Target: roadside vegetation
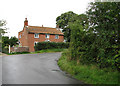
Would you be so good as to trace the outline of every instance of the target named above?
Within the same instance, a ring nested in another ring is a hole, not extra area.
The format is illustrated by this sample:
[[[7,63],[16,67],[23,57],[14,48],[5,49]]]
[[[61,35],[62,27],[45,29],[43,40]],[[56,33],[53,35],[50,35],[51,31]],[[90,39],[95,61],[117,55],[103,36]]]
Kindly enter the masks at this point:
[[[65,37],[68,42],[70,43],[70,47],[69,47],[67,52],[64,53],[58,62],[58,64],[62,70],[66,71],[71,74],[76,78],[90,84],[117,84],[119,83],[119,79],[120,61],[120,36],[119,31],[120,33],[120,28],[117,27],[120,26],[119,19],[120,9],[118,9],[120,5],[120,3],[116,2],[92,2],[94,3],[90,3],[87,12],[86,10],[86,14],[77,14],[70,11],[62,14],[56,18],[56,21],[59,26],[60,24],[60,27],[63,27],[63,32],[65,33]]]
[[[75,78],[87,84],[113,84],[113,85],[114,86],[114,84],[118,84],[119,84],[118,80],[119,74],[118,76],[119,72],[116,70],[111,69],[113,68],[106,68],[100,69],[97,65],[93,64],[88,64],[90,65],[84,64],[84,65],[81,63],[77,64],[76,61],[77,60],[73,60],[69,61],[68,55],[66,54],[68,54],[68,50],[67,50],[63,52],[61,57],[58,62],[59,67],[60,65],[61,70],[65,71],[70,74]]]
[[[33,52],[14,52],[7,55],[11,55],[24,54],[31,54],[44,53],[48,53],[61,52],[67,49],[63,48],[60,48],[62,49],[45,49]]]

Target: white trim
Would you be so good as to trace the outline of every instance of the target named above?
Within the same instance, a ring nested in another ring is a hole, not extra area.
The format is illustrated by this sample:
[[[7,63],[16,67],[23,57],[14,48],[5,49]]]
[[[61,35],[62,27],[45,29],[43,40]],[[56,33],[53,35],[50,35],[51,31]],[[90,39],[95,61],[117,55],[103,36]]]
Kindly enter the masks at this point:
[[[21,38],[21,34],[20,33],[19,38]]]
[[[50,38],[50,34],[46,34],[45,34],[45,38],[49,38]],[[47,35],[47,37],[46,36]]]
[[[45,40],[45,42],[52,42],[49,40]]]
[[[37,42],[35,40],[34,45],[34,46],[39,42]],[[35,43],[36,43],[36,44],[35,45]]]
[[[56,35],[55,34],[55,39],[58,39],[59,39],[59,35]],[[58,36],[58,38],[56,38],[56,36]]]
[[[34,38],[39,38],[39,37],[39,33],[36,33],[34,34]],[[38,35],[38,37],[35,37],[36,34]]]

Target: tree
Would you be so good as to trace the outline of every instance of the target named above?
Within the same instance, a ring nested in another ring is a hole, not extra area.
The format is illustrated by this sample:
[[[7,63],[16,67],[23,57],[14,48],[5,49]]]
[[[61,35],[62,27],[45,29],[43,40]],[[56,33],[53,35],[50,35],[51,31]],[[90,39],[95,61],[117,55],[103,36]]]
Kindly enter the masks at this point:
[[[9,37],[7,36],[2,36],[2,48],[6,47],[4,46],[9,46]]]
[[[74,13],[71,11],[64,13],[57,17],[56,20],[56,24],[60,26],[59,27],[63,29],[64,34],[64,38],[65,38],[67,42],[70,42],[70,38],[71,32],[70,24],[76,22],[76,21],[80,23],[78,24],[82,24],[84,27],[85,29],[87,22],[88,24],[87,16],[85,14],[81,14],[79,15],[75,13]]]
[[[70,31],[69,23],[72,22],[76,21],[76,18],[77,14],[76,14],[71,11],[64,13],[57,17],[56,20],[56,24],[60,26],[59,27],[63,29],[64,34],[64,38],[65,38],[67,42],[70,42],[70,35],[71,29]]]
[[[120,44],[120,43],[116,43],[119,42],[118,37],[119,37],[118,34],[119,36],[118,32],[120,23],[118,23],[119,21],[120,7],[120,3],[116,2],[108,2],[104,3],[106,2],[100,3],[102,2],[97,2],[95,3],[91,3],[90,6],[89,10],[87,12],[89,18],[90,26],[92,26],[93,30],[96,31],[99,36],[100,37],[105,40],[108,41],[109,41],[110,44]],[[102,37],[105,36],[105,38]]]
[[[0,20],[0,53],[2,50],[2,34],[3,36],[6,32],[6,28],[2,26],[5,26],[6,25],[6,21],[2,20]]]
[[[117,46],[120,45],[119,41],[120,39],[118,39],[119,37],[119,21],[118,15],[120,14],[120,10],[118,9],[116,9],[120,7],[120,5],[119,3],[111,2],[104,3],[98,2],[94,3],[92,3],[91,2],[90,7],[87,12],[87,18],[89,18],[85,20],[87,21],[84,25],[84,21],[81,19],[79,18],[83,18],[83,15],[76,20],[75,22],[69,23],[69,26],[71,30],[70,49],[69,47],[70,52],[71,60],[77,60],[77,64],[79,61],[84,64],[89,64],[93,63],[98,65],[101,68],[107,67],[116,68],[120,68],[120,61],[119,63],[120,55],[120,47]],[[88,25],[89,23],[89,27]]]
[[[11,47],[12,47],[18,44],[17,41],[18,43],[18,37],[17,39],[14,35],[14,37],[12,37],[9,39],[9,43]]]
[[[8,53],[9,47],[9,37],[7,36],[2,36],[2,46],[1,51],[4,53]]]
[[[1,37],[1,36],[5,34],[6,33],[6,29],[8,28],[2,27],[6,25],[6,21],[2,20],[0,20],[0,39]]]
[[[112,64],[113,65],[115,65],[115,60],[113,59],[117,59],[113,57],[118,53],[118,52],[120,48],[120,47],[117,46],[120,45],[120,40],[119,42],[120,37],[119,39],[120,36],[118,31],[120,31],[119,27],[120,25],[119,21],[120,7],[120,3],[116,2],[96,2],[94,3],[90,3],[90,5],[87,12],[89,23],[90,27],[89,25],[89,30],[91,30],[95,35],[96,33],[95,39],[92,44],[91,51],[88,52],[96,52],[98,53],[94,56],[94,61],[100,63],[100,66],[105,67],[106,67]]]

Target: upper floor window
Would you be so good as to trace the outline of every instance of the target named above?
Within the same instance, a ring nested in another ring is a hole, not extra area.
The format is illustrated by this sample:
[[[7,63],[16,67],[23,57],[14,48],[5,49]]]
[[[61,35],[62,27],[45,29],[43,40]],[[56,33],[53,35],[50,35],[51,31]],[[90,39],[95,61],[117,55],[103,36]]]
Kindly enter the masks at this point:
[[[55,39],[59,39],[59,35],[55,35]]]
[[[45,37],[48,38],[49,38],[49,34],[45,34]]]
[[[21,35],[19,35],[19,38],[21,38]]]
[[[39,38],[39,34],[37,33],[35,33],[34,36],[35,38]]]

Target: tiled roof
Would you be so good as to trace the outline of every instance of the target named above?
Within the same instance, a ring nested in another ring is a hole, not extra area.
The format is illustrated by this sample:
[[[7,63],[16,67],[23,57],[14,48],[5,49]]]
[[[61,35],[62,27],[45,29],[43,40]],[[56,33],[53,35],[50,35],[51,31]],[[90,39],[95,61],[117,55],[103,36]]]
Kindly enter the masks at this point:
[[[33,26],[28,26],[27,29],[28,27],[28,32],[33,33],[42,33],[55,34],[64,35],[61,31],[56,29],[56,28],[45,27]]]

